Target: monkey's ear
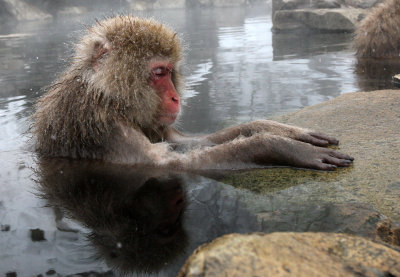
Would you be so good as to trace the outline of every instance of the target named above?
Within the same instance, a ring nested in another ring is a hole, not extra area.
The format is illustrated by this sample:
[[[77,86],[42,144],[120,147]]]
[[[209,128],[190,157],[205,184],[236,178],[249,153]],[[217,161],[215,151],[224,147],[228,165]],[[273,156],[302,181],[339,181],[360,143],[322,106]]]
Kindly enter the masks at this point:
[[[100,69],[101,65],[101,59],[105,57],[110,51],[110,47],[107,47],[107,45],[103,43],[99,42],[96,42],[94,46],[94,47],[91,60],[91,65],[93,69],[93,70],[97,72]]]

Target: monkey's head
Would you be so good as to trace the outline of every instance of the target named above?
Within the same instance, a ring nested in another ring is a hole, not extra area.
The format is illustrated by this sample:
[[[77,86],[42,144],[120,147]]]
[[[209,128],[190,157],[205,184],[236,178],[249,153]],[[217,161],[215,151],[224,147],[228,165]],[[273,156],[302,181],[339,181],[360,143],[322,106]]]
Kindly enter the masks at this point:
[[[106,98],[109,106],[119,110],[112,112],[126,122],[144,128],[173,124],[180,111],[180,91],[182,84],[179,72],[179,66],[182,58],[180,42],[175,32],[164,25],[150,19],[137,18],[132,16],[119,16],[104,20],[91,27],[87,35],[83,37],[77,46],[76,53],[72,68],[78,68],[82,70],[83,81],[88,87],[88,92],[97,94],[97,99]]]

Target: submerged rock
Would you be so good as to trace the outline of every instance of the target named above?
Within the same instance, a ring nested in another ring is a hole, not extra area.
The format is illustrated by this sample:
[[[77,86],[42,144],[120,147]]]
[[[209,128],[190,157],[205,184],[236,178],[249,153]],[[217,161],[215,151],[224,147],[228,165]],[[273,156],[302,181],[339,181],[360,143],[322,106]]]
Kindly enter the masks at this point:
[[[277,232],[321,232],[344,233],[356,235],[369,238],[379,242],[385,242],[396,246],[400,246],[400,228],[398,224],[392,222],[380,214],[369,205],[365,204],[351,203],[343,204],[312,204],[300,206],[282,208],[269,212],[259,213],[257,217],[261,225],[261,230],[266,233]]]
[[[10,231],[10,225],[6,224],[3,225],[3,223],[0,227],[0,229],[2,232],[6,232]]]
[[[178,276],[306,276],[400,276],[400,251],[390,248],[362,238],[341,234],[319,233],[275,233],[269,234],[255,233],[247,235],[232,234],[221,237],[206,245],[199,247],[186,262]]]
[[[44,235],[44,231],[40,229],[36,228],[37,229],[30,229],[31,240],[35,242],[38,241],[42,241],[46,240]]]

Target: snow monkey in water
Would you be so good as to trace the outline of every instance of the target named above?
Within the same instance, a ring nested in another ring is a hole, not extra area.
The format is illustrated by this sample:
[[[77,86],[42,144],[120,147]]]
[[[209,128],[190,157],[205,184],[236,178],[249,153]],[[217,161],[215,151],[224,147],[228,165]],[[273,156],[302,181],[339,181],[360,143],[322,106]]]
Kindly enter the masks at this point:
[[[366,18],[362,20],[356,30],[356,35],[354,45],[358,57],[400,57],[400,0],[386,0],[385,2],[373,8],[369,13]]]
[[[256,121],[225,129],[212,134],[198,137],[187,137],[172,126],[180,111],[180,100],[183,83],[180,73],[180,63],[182,58],[180,41],[176,33],[167,27],[153,20],[127,16],[118,16],[99,22],[93,26],[77,45],[75,55],[70,66],[48,90],[37,104],[37,110],[33,117],[33,132],[36,138],[36,149],[40,156],[98,159],[115,163],[142,165],[178,169],[198,170],[209,169],[236,169],[275,164],[327,170],[348,166],[352,163],[352,157],[324,147],[330,144],[338,144],[338,140],[323,134],[300,128],[265,120]],[[173,151],[173,145],[184,145],[187,151]]]

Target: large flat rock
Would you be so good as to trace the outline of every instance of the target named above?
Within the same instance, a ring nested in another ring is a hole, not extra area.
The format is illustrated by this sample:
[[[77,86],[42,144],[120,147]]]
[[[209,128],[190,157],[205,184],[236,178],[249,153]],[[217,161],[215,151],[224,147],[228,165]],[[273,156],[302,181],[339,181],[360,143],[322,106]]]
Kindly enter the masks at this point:
[[[341,141],[338,150],[349,154],[355,157],[354,164],[349,168],[340,168],[334,172],[327,172],[286,168],[272,168],[234,174],[223,181],[239,188],[244,188],[262,194],[267,195],[277,203],[285,202],[292,207],[300,207],[304,205],[321,205],[325,203],[362,203],[371,205],[381,213],[396,221],[400,221],[400,97],[400,90],[384,90],[382,91],[348,93],[331,100],[275,119],[281,122],[318,130],[335,136]]]

